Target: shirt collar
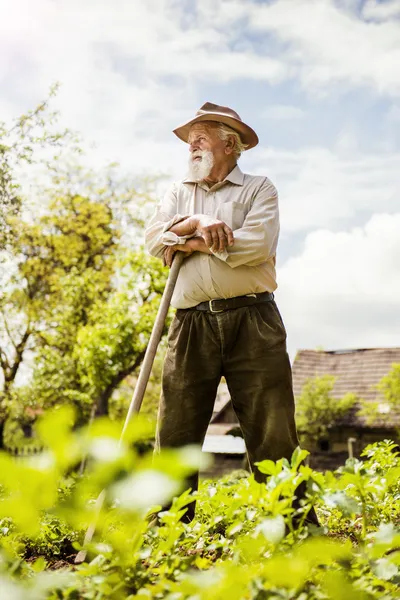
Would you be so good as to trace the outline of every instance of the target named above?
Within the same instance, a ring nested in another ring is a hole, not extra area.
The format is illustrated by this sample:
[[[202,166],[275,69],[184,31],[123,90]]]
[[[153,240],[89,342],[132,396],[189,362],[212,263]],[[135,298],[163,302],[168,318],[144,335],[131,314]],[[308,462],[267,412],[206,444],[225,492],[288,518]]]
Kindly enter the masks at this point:
[[[220,184],[214,184],[221,186],[222,184],[223,183],[228,181],[236,185],[243,186],[244,180],[244,175],[239,166],[237,165],[236,165]],[[188,177],[188,178],[184,179],[182,183],[199,183]]]
[[[244,180],[244,175],[239,166],[237,164],[232,171],[227,175],[224,181],[228,181],[236,185],[243,186]]]

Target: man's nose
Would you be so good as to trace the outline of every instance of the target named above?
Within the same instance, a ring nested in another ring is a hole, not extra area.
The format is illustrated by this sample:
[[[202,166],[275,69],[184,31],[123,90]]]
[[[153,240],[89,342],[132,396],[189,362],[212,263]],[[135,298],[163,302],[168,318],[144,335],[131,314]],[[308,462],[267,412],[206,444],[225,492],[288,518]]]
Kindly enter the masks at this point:
[[[189,146],[189,150],[191,153],[195,151],[195,150],[199,148],[198,143],[196,142],[191,142]]]

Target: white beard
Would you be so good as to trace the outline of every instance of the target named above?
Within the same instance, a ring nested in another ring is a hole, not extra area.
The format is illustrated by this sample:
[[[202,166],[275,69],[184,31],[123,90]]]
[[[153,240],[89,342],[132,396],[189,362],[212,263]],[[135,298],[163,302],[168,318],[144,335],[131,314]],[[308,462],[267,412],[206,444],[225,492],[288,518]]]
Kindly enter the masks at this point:
[[[202,151],[197,151],[189,157],[189,166],[188,177],[195,181],[201,181],[205,179],[209,176],[214,165],[214,158],[212,152],[206,150]],[[199,160],[193,160],[200,155],[201,159]]]

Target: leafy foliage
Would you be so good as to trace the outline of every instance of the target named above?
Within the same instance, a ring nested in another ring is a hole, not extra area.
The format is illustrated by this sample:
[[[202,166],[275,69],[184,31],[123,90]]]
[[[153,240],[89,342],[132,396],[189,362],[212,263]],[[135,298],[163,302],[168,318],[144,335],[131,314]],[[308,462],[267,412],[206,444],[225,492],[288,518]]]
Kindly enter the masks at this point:
[[[382,379],[378,385],[378,388],[383,394],[388,403],[394,408],[400,408],[400,364],[393,364],[390,373],[382,378]]]
[[[92,409],[97,414],[108,414],[111,395],[123,380],[139,367],[143,358],[166,277],[166,271],[156,259],[147,256],[139,250],[134,251],[118,246],[118,233],[110,206],[98,200],[68,195],[57,198],[50,206],[50,212],[34,224],[21,222],[15,244],[20,256],[17,273],[3,297],[3,312],[8,315],[19,314],[15,329],[21,329],[21,318],[26,331],[22,334],[35,350],[32,382],[26,387],[14,386],[16,372],[5,377],[4,400],[14,400],[14,406],[35,406],[48,407],[59,403],[72,402],[79,408],[81,420],[88,420]],[[24,359],[20,344],[20,362]],[[118,276],[118,289],[113,283]]]
[[[180,482],[197,464],[199,457],[196,449],[188,448],[164,453],[153,458],[136,450],[138,444],[147,434],[147,424],[138,418],[133,423],[123,444],[119,446],[120,425],[106,420],[96,421],[89,430],[73,431],[73,414],[65,407],[45,417],[39,425],[39,433],[46,450],[41,456],[16,462],[5,454],[0,454],[1,584],[9,599],[72,598],[93,599],[109,598],[170,599],[264,599],[331,600],[398,598],[400,554],[400,489],[399,484],[400,458],[393,443],[383,442],[366,448],[363,461],[351,459],[335,473],[317,473],[302,464],[306,451],[296,450],[291,461],[263,461],[258,467],[269,476],[266,484],[258,484],[252,476],[240,473],[219,480],[203,482],[197,495],[198,507],[197,518],[189,525],[179,521],[191,496],[186,492],[179,496]],[[106,502],[100,514],[95,540],[89,545],[89,563],[72,567],[71,547],[78,549],[86,527],[93,517],[93,500],[102,488],[106,490]],[[303,525],[294,530],[292,524],[295,516],[303,521],[312,504],[316,507],[329,535]],[[294,491],[301,481],[307,482],[307,497],[295,514],[291,502]],[[149,524],[148,517],[155,508],[174,497],[171,509],[162,513],[159,524]],[[90,457],[86,478],[68,475],[86,452]]]
[[[381,392],[384,401],[361,401],[358,415],[366,419],[367,424],[372,425],[385,419],[390,418],[390,415],[398,415],[400,412],[400,364],[393,364],[390,372],[385,376],[381,380],[377,385],[377,389]]]
[[[114,393],[139,367],[143,358],[167,275],[160,262],[141,251],[141,229],[148,213],[154,206],[150,192],[153,181],[144,181],[136,185],[122,178],[114,164],[98,172],[86,169],[74,162],[39,156],[37,147],[67,149],[70,142],[69,133],[48,133],[46,128],[55,122],[55,116],[47,110],[47,102],[37,109],[17,121],[14,134],[27,140],[25,151],[20,151],[20,142],[3,146],[2,150],[9,179],[18,193],[18,210],[5,209],[11,192],[4,192],[5,224],[3,231],[7,237],[5,267],[1,272],[0,303],[0,447],[5,423],[4,440],[12,447],[22,442],[21,430],[29,430],[42,409],[69,402],[77,408],[78,422],[83,424],[95,415],[110,415]],[[39,201],[24,195],[18,181],[17,158],[23,161],[41,163],[51,184],[40,188]],[[130,387],[128,393],[119,396],[120,409],[124,409],[131,393]],[[4,125],[0,137],[8,131]]]
[[[76,136],[70,130],[60,130],[56,129],[57,113],[49,110],[49,100],[57,93],[58,85],[54,85],[50,90],[49,98],[42,102],[38,106],[15,119],[12,126],[0,121],[0,249],[7,248],[9,242],[12,242],[13,230],[12,218],[18,216],[21,212],[23,202],[22,195],[22,188],[19,176],[22,170],[41,161],[51,162],[64,147],[68,146],[69,150],[79,151]],[[44,155],[40,152],[45,151]]]
[[[301,440],[304,444],[309,445],[318,440],[326,437],[330,428],[336,424],[354,405],[357,399],[355,395],[350,393],[346,394],[342,399],[333,398],[332,393],[336,378],[330,375],[325,375],[320,377],[316,377],[307,381],[304,386],[301,394],[296,403],[296,417],[299,434]]]

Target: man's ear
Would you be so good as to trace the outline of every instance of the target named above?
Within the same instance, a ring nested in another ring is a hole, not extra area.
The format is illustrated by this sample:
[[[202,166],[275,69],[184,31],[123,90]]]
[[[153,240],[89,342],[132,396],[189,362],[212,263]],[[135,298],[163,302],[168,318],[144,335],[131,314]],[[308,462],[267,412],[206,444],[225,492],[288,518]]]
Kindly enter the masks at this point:
[[[235,144],[235,140],[234,136],[228,136],[225,143],[225,153],[228,155],[232,154],[234,150]]]

